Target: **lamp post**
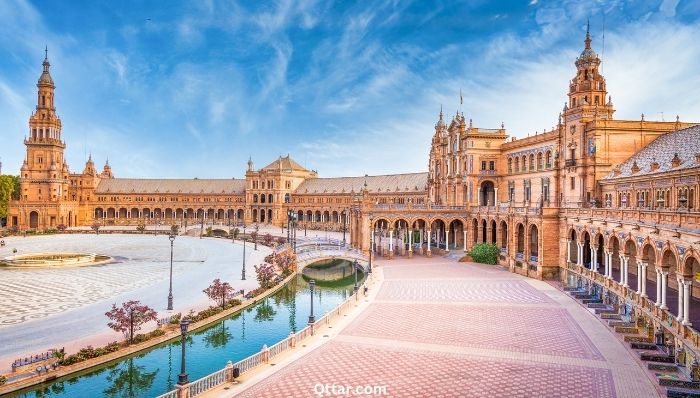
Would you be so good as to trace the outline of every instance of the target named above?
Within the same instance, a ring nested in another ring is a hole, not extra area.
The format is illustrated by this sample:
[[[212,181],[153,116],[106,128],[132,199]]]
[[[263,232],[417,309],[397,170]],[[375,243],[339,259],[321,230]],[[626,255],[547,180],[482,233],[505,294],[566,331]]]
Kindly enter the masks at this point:
[[[353,265],[353,270],[355,281],[354,288],[353,292],[355,293],[357,292],[359,288],[358,283],[358,277],[357,273],[358,265],[358,261],[356,260],[354,260]]]
[[[288,209],[287,216],[287,243],[290,244],[291,242],[291,235],[290,228],[292,216],[292,210],[290,209]]]
[[[308,323],[311,324],[315,323],[315,319],[313,309],[313,302],[315,286],[315,280],[311,280],[309,281],[310,295],[310,307],[311,311],[309,316]]]
[[[254,229],[255,231],[254,246],[254,250],[257,250],[257,241],[259,228],[258,224],[256,224]]]
[[[177,384],[182,386],[188,384],[188,375],[186,372],[186,342],[187,332],[190,321],[186,319],[182,319],[180,322],[181,340],[181,372],[179,375],[178,382]]]
[[[204,211],[202,214],[200,230],[200,239],[202,239],[203,232],[204,228]]]
[[[173,310],[173,306],[172,283],[173,261],[173,251],[174,241],[176,237],[172,232],[169,236],[171,250],[170,263],[170,275],[168,301],[167,310]]]
[[[246,280],[246,256],[245,252],[246,246],[246,241],[245,234],[246,226],[245,222],[242,226],[243,230],[243,240],[242,238],[243,246],[243,264],[242,269],[241,280]]]

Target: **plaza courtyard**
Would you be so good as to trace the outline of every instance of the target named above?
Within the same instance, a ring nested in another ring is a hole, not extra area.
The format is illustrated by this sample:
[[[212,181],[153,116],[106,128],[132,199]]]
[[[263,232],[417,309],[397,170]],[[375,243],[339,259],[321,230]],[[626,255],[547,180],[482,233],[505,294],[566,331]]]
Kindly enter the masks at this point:
[[[105,313],[114,302],[118,304],[132,299],[139,300],[155,309],[160,317],[211,305],[202,290],[216,278],[229,282],[235,289],[247,291],[257,287],[253,265],[258,264],[271,250],[259,244],[257,252],[249,243],[246,252],[247,281],[241,281],[243,247],[238,240],[235,245],[228,239],[205,238],[178,236],[174,243],[173,281],[174,311],[166,311],[169,279],[170,245],[167,235],[79,234],[61,235],[17,237],[4,238],[6,245],[0,248],[0,258],[11,256],[15,248],[18,254],[37,252],[92,252],[112,257],[113,261],[106,264],[80,267],[0,268],[0,334],[4,343],[0,348],[0,369],[7,370],[14,359],[58,347],[73,351],[89,344],[98,345],[121,339],[122,335],[108,328]]]
[[[376,396],[429,397],[651,397],[659,395],[646,370],[615,334],[587,309],[550,283],[522,277],[508,272],[499,267],[459,262],[445,257],[380,260],[376,269],[381,285],[354,315],[353,319],[324,331],[318,346],[309,343],[310,350],[269,367],[238,385],[225,385],[205,395],[209,397],[230,397],[332,396],[331,391],[345,386],[384,387]]]

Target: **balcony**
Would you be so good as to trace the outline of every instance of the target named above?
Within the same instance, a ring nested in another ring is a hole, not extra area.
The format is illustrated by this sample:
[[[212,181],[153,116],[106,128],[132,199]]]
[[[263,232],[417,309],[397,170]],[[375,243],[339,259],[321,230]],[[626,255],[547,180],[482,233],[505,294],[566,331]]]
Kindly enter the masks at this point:
[[[496,174],[496,170],[481,170],[480,173],[482,175],[494,175]]]
[[[565,166],[567,167],[571,167],[576,166],[576,159],[568,159],[566,160],[565,161]]]

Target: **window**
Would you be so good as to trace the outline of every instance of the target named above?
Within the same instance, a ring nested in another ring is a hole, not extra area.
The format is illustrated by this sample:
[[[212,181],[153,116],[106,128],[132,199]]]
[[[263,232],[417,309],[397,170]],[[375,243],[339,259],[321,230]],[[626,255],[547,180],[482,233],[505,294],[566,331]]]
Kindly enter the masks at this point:
[[[515,171],[518,172],[520,171],[519,158],[515,158]]]
[[[529,156],[529,170],[532,171],[535,169],[534,162],[534,156],[535,155],[531,154]]]
[[[508,161],[508,172],[509,174],[512,173],[512,158],[509,158]]]
[[[575,159],[575,149],[573,148],[571,149],[570,150],[570,159]]]
[[[486,170],[486,163],[487,165],[486,161],[482,161],[481,164],[481,170]]]
[[[542,153],[538,153],[537,156],[537,169],[540,170],[543,168],[543,158]]]
[[[494,171],[495,169],[495,161],[489,161],[489,170]]]
[[[551,163],[551,152],[547,150],[545,158],[546,168],[551,168],[552,164]]]
[[[575,177],[570,177],[570,187],[572,190],[575,189]]]

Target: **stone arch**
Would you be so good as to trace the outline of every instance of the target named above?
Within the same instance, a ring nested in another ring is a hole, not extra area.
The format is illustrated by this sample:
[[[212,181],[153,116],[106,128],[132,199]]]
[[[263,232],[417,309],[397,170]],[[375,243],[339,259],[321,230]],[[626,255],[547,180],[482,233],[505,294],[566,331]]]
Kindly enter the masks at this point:
[[[683,276],[689,277],[693,277],[696,273],[700,273],[700,260],[693,255],[689,253],[684,260],[681,272]]]
[[[94,211],[94,218],[96,219],[100,219],[104,217],[104,211],[101,207],[97,207]]]
[[[482,219],[480,223],[481,229],[481,240],[483,243],[487,243],[488,242],[487,225],[487,221],[486,219]]]
[[[323,212],[323,216],[322,221],[325,222],[329,222],[330,220],[330,214],[327,210]]]
[[[39,215],[38,211],[31,211],[29,214],[29,228],[32,229],[37,229],[39,226]]]
[[[115,218],[116,212],[115,208],[109,207],[111,208],[107,208],[107,212],[106,217],[109,218]]]
[[[177,208],[175,211],[175,216],[177,219],[181,219],[184,218],[185,211],[181,208]]]
[[[215,217],[215,210],[210,208],[210,209],[207,210],[207,215],[205,216],[209,219],[214,219]]]
[[[270,223],[272,222],[273,214],[272,209],[268,209],[267,214],[267,219],[268,223]]]
[[[464,235],[465,227],[464,223],[461,219],[457,218],[456,219],[452,219],[448,225],[448,230],[450,233],[450,243],[452,247],[456,249],[464,246]]]
[[[269,193],[271,194],[268,194],[268,203],[273,203],[273,198],[274,200],[273,194]]]
[[[166,208],[165,211],[165,218],[168,219],[172,219],[173,217],[173,210],[170,208]]]
[[[239,222],[245,219],[245,211],[242,209],[238,209],[237,212],[237,217],[236,217]]]
[[[484,206],[495,206],[495,186],[496,186],[494,182],[490,180],[486,180],[481,182],[479,190],[479,205]]]
[[[304,221],[304,216],[305,214],[303,210],[298,210],[297,213],[297,221]]]
[[[531,224],[529,228],[529,251],[530,261],[537,262],[539,258],[539,232],[538,228],[536,224]]]
[[[525,248],[525,227],[522,223],[518,223],[516,227],[516,254],[521,254],[519,255],[524,256]]]
[[[119,216],[119,218],[127,218],[127,209],[125,208],[119,208],[118,214]]]
[[[591,268],[590,264],[592,263],[591,254],[591,233],[587,230],[585,230],[580,233],[581,239],[581,243],[583,243],[583,251],[582,262],[587,268]]]
[[[678,258],[675,252],[670,245],[666,245],[668,246],[664,249],[661,256],[661,267],[667,268],[671,271],[675,272],[678,268],[678,263],[677,258]]]
[[[641,260],[652,266],[657,263],[657,253],[655,248],[652,242],[647,241],[644,245],[642,249],[641,255]]]
[[[313,221],[317,222],[321,222],[322,216],[322,214],[320,210],[317,210],[315,213],[314,219]]]
[[[140,218],[140,212],[138,208],[132,208],[130,211],[130,218]]]
[[[479,237],[478,228],[478,221],[475,217],[471,222],[472,240],[473,244],[477,244],[478,242]]]
[[[216,213],[216,217],[218,220],[222,220],[225,219],[225,210],[223,209],[218,209],[218,211]]]
[[[578,264],[578,237],[577,233],[575,229],[571,228],[567,235],[569,242],[569,247],[568,249],[569,253],[569,257],[568,261],[571,263]]]
[[[305,221],[313,221],[313,212],[310,210],[309,209],[306,213],[306,216]]]
[[[231,209],[228,209],[226,213],[226,217],[229,221],[235,218],[235,210]]]
[[[497,223],[495,219],[492,219],[490,223],[491,234],[490,238],[490,243],[495,244],[497,243]]]
[[[508,224],[505,220],[501,220],[500,224],[501,240],[500,245],[501,249],[506,249],[508,245]]]
[[[252,212],[252,218],[253,222],[258,222],[258,211],[257,209],[253,209]]]

